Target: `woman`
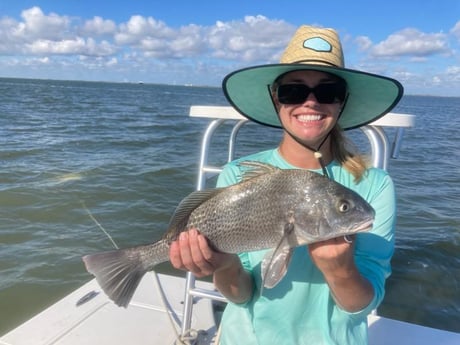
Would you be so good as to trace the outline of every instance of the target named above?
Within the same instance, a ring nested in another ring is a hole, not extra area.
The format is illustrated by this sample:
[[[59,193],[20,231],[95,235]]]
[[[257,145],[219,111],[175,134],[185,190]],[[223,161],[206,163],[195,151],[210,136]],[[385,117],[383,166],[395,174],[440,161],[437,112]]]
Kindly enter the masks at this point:
[[[367,315],[381,303],[384,295],[384,284],[391,271],[390,262],[394,248],[395,202],[393,182],[383,170],[367,167],[363,158],[351,151],[341,131],[364,125],[382,116],[393,108],[402,96],[402,86],[395,80],[344,68],[342,48],[337,34],[334,30],[302,26],[297,31],[285,51],[279,64],[250,67],[230,74],[223,81],[224,92],[231,104],[246,117],[262,124],[283,128],[282,141],[277,148],[239,159],[265,162],[281,168],[312,170],[326,175],[358,193],[370,203],[376,212],[373,229],[368,233],[362,233],[353,238],[337,238],[296,248],[285,276],[273,289],[261,289],[260,263],[266,251],[253,252],[237,255],[215,252],[208,245],[206,238],[196,228],[181,234],[179,240],[170,245],[170,258],[174,267],[191,271],[198,277],[213,275],[214,284],[230,302],[223,315],[221,344],[367,344]],[[242,178],[237,162],[230,162],[218,178],[218,187],[236,183]]]

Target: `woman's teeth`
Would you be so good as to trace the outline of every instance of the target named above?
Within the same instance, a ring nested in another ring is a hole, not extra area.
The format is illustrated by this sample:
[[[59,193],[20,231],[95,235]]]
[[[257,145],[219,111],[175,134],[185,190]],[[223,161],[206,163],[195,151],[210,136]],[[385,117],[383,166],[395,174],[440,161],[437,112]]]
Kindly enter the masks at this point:
[[[297,116],[297,119],[302,122],[315,121],[317,121],[321,119],[321,115],[301,115]]]

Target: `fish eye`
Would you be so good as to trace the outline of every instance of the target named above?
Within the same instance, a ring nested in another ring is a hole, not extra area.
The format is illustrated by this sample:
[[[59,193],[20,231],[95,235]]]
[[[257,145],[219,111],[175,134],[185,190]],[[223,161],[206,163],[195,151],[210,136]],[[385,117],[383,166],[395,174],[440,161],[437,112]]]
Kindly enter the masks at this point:
[[[339,203],[338,208],[339,212],[343,213],[347,213],[351,208],[352,207],[349,201],[345,200],[340,200]]]

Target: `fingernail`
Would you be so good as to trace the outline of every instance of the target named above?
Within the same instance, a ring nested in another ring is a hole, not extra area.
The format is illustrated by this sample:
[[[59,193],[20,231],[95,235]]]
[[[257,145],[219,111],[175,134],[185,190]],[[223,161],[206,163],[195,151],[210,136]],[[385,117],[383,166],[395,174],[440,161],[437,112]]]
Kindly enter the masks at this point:
[[[185,232],[181,232],[180,237],[179,235],[179,240],[183,241],[187,239],[187,233]]]

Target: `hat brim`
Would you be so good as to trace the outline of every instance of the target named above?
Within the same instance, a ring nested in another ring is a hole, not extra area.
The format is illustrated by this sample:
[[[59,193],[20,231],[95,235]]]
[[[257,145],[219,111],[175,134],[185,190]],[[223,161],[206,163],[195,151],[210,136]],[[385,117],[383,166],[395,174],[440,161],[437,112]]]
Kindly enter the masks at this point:
[[[338,122],[341,127],[345,130],[356,128],[376,120],[390,111],[399,101],[403,94],[403,87],[398,81],[382,76],[354,70],[323,65],[311,64],[290,64],[276,64],[256,66],[235,71],[226,76],[223,81],[223,90],[226,97],[233,107],[244,116],[256,122],[273,127],[281,127],[273,102],[270,95],[269,87],[278,76],[288,72],[300,70],[312,70],[334,74],[345,80],[347,84],[348,98]]]

